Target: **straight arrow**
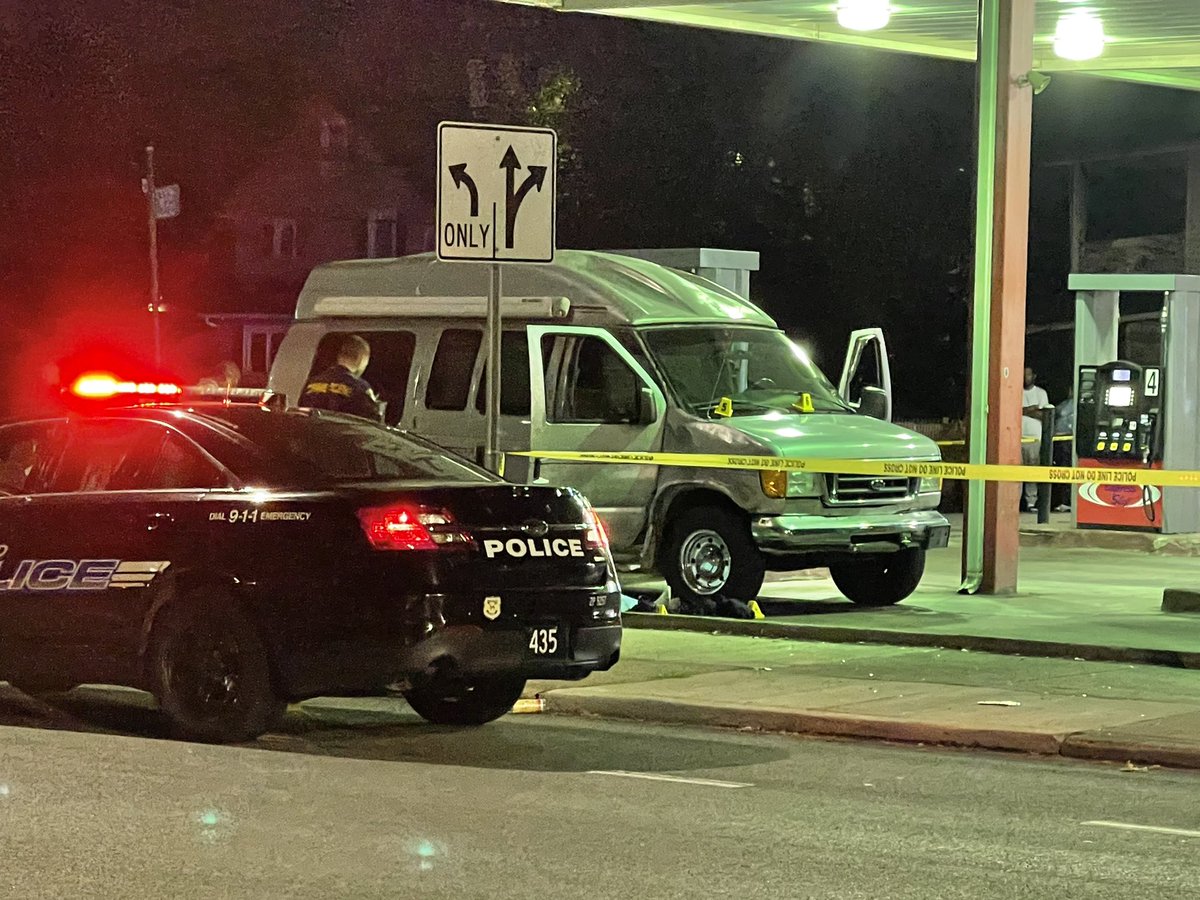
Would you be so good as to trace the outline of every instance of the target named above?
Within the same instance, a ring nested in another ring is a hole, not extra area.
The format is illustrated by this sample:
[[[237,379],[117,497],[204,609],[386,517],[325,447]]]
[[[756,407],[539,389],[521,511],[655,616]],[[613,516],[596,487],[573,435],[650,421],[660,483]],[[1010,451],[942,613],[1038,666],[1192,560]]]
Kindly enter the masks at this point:
[[[510,145],[500,164],[500,168],[506,169],[506,230],[505,245],[507,249],[513,249],[515,237],[515,222],[522,203],[531,190],[535,188],[540,192],[547,172],[547,166],[528,166],[529,174],[519,188],[515,188],[516,171],[522,167],[513,147]]]

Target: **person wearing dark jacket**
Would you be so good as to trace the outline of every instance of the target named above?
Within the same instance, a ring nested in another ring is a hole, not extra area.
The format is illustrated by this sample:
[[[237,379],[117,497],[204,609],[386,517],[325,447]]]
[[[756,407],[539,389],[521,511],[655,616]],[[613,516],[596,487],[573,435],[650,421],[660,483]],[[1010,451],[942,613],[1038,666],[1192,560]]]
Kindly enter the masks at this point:
[[[361,376],[370,362],[370,347],[367,341],[358,335],[351,334],[345,336],[339,344],[334,364],[311,378],[301,395],[299,405],[304,407],[354,415],[378,421],[382,418],[380,405],[371,387]]]

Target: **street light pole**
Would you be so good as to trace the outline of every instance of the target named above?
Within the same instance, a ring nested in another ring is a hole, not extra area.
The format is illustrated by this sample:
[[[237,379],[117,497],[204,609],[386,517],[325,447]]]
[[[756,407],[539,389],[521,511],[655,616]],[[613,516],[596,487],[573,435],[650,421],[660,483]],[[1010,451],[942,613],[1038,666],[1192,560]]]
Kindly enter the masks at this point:
[[[154,147],[150,144],[146,149],[146,190],[149,237],[150,285],[150,298],[149,309],[152,318],[154,346],[154,361],[156,368],[161,367],[161,342],[159,317],[160,297],[158,262],[156,192],[153,155]]]

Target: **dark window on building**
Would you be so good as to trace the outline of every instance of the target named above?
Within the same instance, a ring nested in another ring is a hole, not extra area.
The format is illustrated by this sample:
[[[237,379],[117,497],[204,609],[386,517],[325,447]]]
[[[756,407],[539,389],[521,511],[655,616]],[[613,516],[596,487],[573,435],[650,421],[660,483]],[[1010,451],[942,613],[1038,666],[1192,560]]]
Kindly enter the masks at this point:
[[[253,333],[250,337],[250,371],[255,372],[266,372],[269,366],[267,344],[267,335],[262,333]]]
[[[482,331],[474,329],[448,329],[442,332],[431,369],[425,400],[425,408],[433,410],[465,410],[476,359],[481,346]]]

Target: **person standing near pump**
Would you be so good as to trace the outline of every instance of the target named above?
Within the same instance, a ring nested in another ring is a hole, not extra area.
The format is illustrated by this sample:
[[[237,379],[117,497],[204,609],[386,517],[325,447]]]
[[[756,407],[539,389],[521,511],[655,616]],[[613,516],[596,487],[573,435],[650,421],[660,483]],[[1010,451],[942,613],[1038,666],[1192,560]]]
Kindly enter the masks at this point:
[[[370,385],[362,377],[370,361],[370,346],[366,340],[356,334],[348,334],[339,342],[334,364],[312,377],[306,384],[298,406],[354,415],[377,421],[382,419],[381,405]]]
[[[1027,366],[1024,371],[1024,381],[1022,423],[1022,464],[1036,467],[1040,460],[1040,450],[1043,425],[1041,415],[1041,410],[1052,407],[1045,389],[1036,385],[1036,374],[1032,368]],[[1024,508],[1028,511],[1036,510],[1038,483],[1026,482],[1023,488]]]

